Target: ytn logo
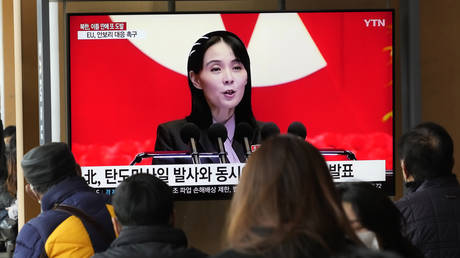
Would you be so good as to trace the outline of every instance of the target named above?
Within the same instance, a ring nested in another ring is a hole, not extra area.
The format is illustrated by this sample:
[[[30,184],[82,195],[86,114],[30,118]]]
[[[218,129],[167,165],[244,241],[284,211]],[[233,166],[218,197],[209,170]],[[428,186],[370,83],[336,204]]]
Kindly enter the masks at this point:
[[[373,27],[385,27],[385,19],[364,19],[364,24],[365,22],[366,27],[372,26]]]

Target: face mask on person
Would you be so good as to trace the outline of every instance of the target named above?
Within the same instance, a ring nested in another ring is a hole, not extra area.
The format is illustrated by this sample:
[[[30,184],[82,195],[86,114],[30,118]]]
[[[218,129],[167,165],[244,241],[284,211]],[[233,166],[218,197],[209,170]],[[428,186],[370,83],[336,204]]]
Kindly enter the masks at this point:
[[[376,235],[374,232],[367,230],[362,230],[358,232],[356,232],[356,233],[358,237],[365,245],[367,247],[371,249],[378,250],[379,248],[379,246]]]

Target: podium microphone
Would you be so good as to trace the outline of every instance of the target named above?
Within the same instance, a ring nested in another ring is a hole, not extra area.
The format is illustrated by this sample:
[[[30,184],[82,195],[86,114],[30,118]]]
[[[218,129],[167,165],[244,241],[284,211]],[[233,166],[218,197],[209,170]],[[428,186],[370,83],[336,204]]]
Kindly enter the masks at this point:
[[[209,137],[211,141],[215,144],[217,143],[219,157],[220,163],[229,163],[227,156],[227,154],[224,147],[224,142],[227,138],[227,130],[225,126],[223,124],[219,123],[214,123],[209,127],[208,132]]]
[[[268,122],[262,127],[261,132],[261,138],[262,142],[272,136],[274,136],[278,134],[280,134],[280,130],[278,126],[274,123],[272,122]]]
[[[307,131],[305,126],[300,122],[299,122],[295,121],[297,122],[292,122],[289,126],[287,132],[291,134],[295,135],[299,137],[303,140],[305,140],[307,135]]]
[[[249,138],[252,137],[253,133],[253,129],[249,124],[245,122],[241,122],[236,126],[235,133],[235,138],[238,142],[242,142],[246,152],[245,151],[246,160],[247,160],[251,153],[251,149],[249,143]]]
[[[196,143],[200,138],[200,131],[198,127],[193,123],[188,122],[190,123],[187,123],[181,128],[180,133],[181,138],[183,142],[189,144],[191,148],[191,155],[193,164],[200,164],[200,161],[199,154],[196,147]]]

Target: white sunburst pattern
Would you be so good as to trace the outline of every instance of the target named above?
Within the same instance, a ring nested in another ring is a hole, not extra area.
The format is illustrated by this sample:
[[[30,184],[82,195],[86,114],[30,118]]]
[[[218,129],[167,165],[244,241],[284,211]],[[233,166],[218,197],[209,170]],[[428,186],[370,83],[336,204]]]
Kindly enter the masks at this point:
[[[277,85],[290,82],[307,76],[327,66],[326,62],[297,13],[261,13],[258,18],[248,46],[248,51],[251,59],[252,85],[256,87]],[[146,55],[160,64],[174,71],[186,76],[186,65],[189,52],[195,41],[201,36],[211,31],[224,30],[225,25],[220,14],[158,14],[154,15],[120,16],[110,16],[114,22],[127,22],[127,30],[136,30],[142,32],[143,37],[136,39],[130,39],[131,43]]]

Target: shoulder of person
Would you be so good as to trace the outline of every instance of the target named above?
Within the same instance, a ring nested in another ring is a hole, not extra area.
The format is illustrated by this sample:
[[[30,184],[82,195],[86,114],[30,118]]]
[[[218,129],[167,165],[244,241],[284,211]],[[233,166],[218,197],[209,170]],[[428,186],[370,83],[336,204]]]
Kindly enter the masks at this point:
[[[256,121],[257,126],[260,130],[267,122],[260,121]]]
[[[419,198],[414,198],[411,196],[404,196],[404,197],[394,203],[395,205],[399,210],[401,214],[404,218],[406,223],[410,223],[411,222],[409,219],[414,212],[415,206],[419,206],[422,204],[415,200],[419,200]]]
[[[111,252],[106,251],[104,252],[96,253],[92,256],[90,257],[93,258],[108,258],[110,257],[113,258],[117,256],[113,256],[109,253]]]
[[[23,226],[20,231],[16,240],[16,244],[14,256],[17,257],[38,257],[42,252],[44,245],[45,240],[40,233],[33,223],[34,218]]]
[[[60,215],[57,211],[53,210],[47,210],[49,211],[44,211],[37,216],[38,217],[33,218],[26,223],[19,232],[18,238],[22,234],[24,234],[24,238],[29,239],[34,237],[43,238],[47,238],[50,233],[64,220],[71,215],[66,214]],[[45,241],[46,239],[42,240]]]
[[[410,206],[418,205],[421,203],[430,202],[430,189],[422,189],[424,190],[419,190],[411,192],[404,194],[404,196],[397,201],[395,201],[395,205],[401,210],[406,208]]]
[[[180,128],[187,123],[187,120],[185,119],[177,119],[179,120],[174,120],[159,124],[158,127],[171,128]]]
[[[185,248],[170,257],[175,257],[179,258],[183,257],[192,258],[204,258],[209,257],[209,255],[195,248],[191,247],[187,248]]]
[[[109,247],[106,251],[94,254],[92,257],[95,258],[106,258],[127,257],[131,256],[136,257],[148,257],[155,258],[159,257],[180,258],[186,257],[189,258],[205,258],[209,256],[195,248],[175,248],[164,244],[154,243],[138,243],[138,244],[114,246]]]

